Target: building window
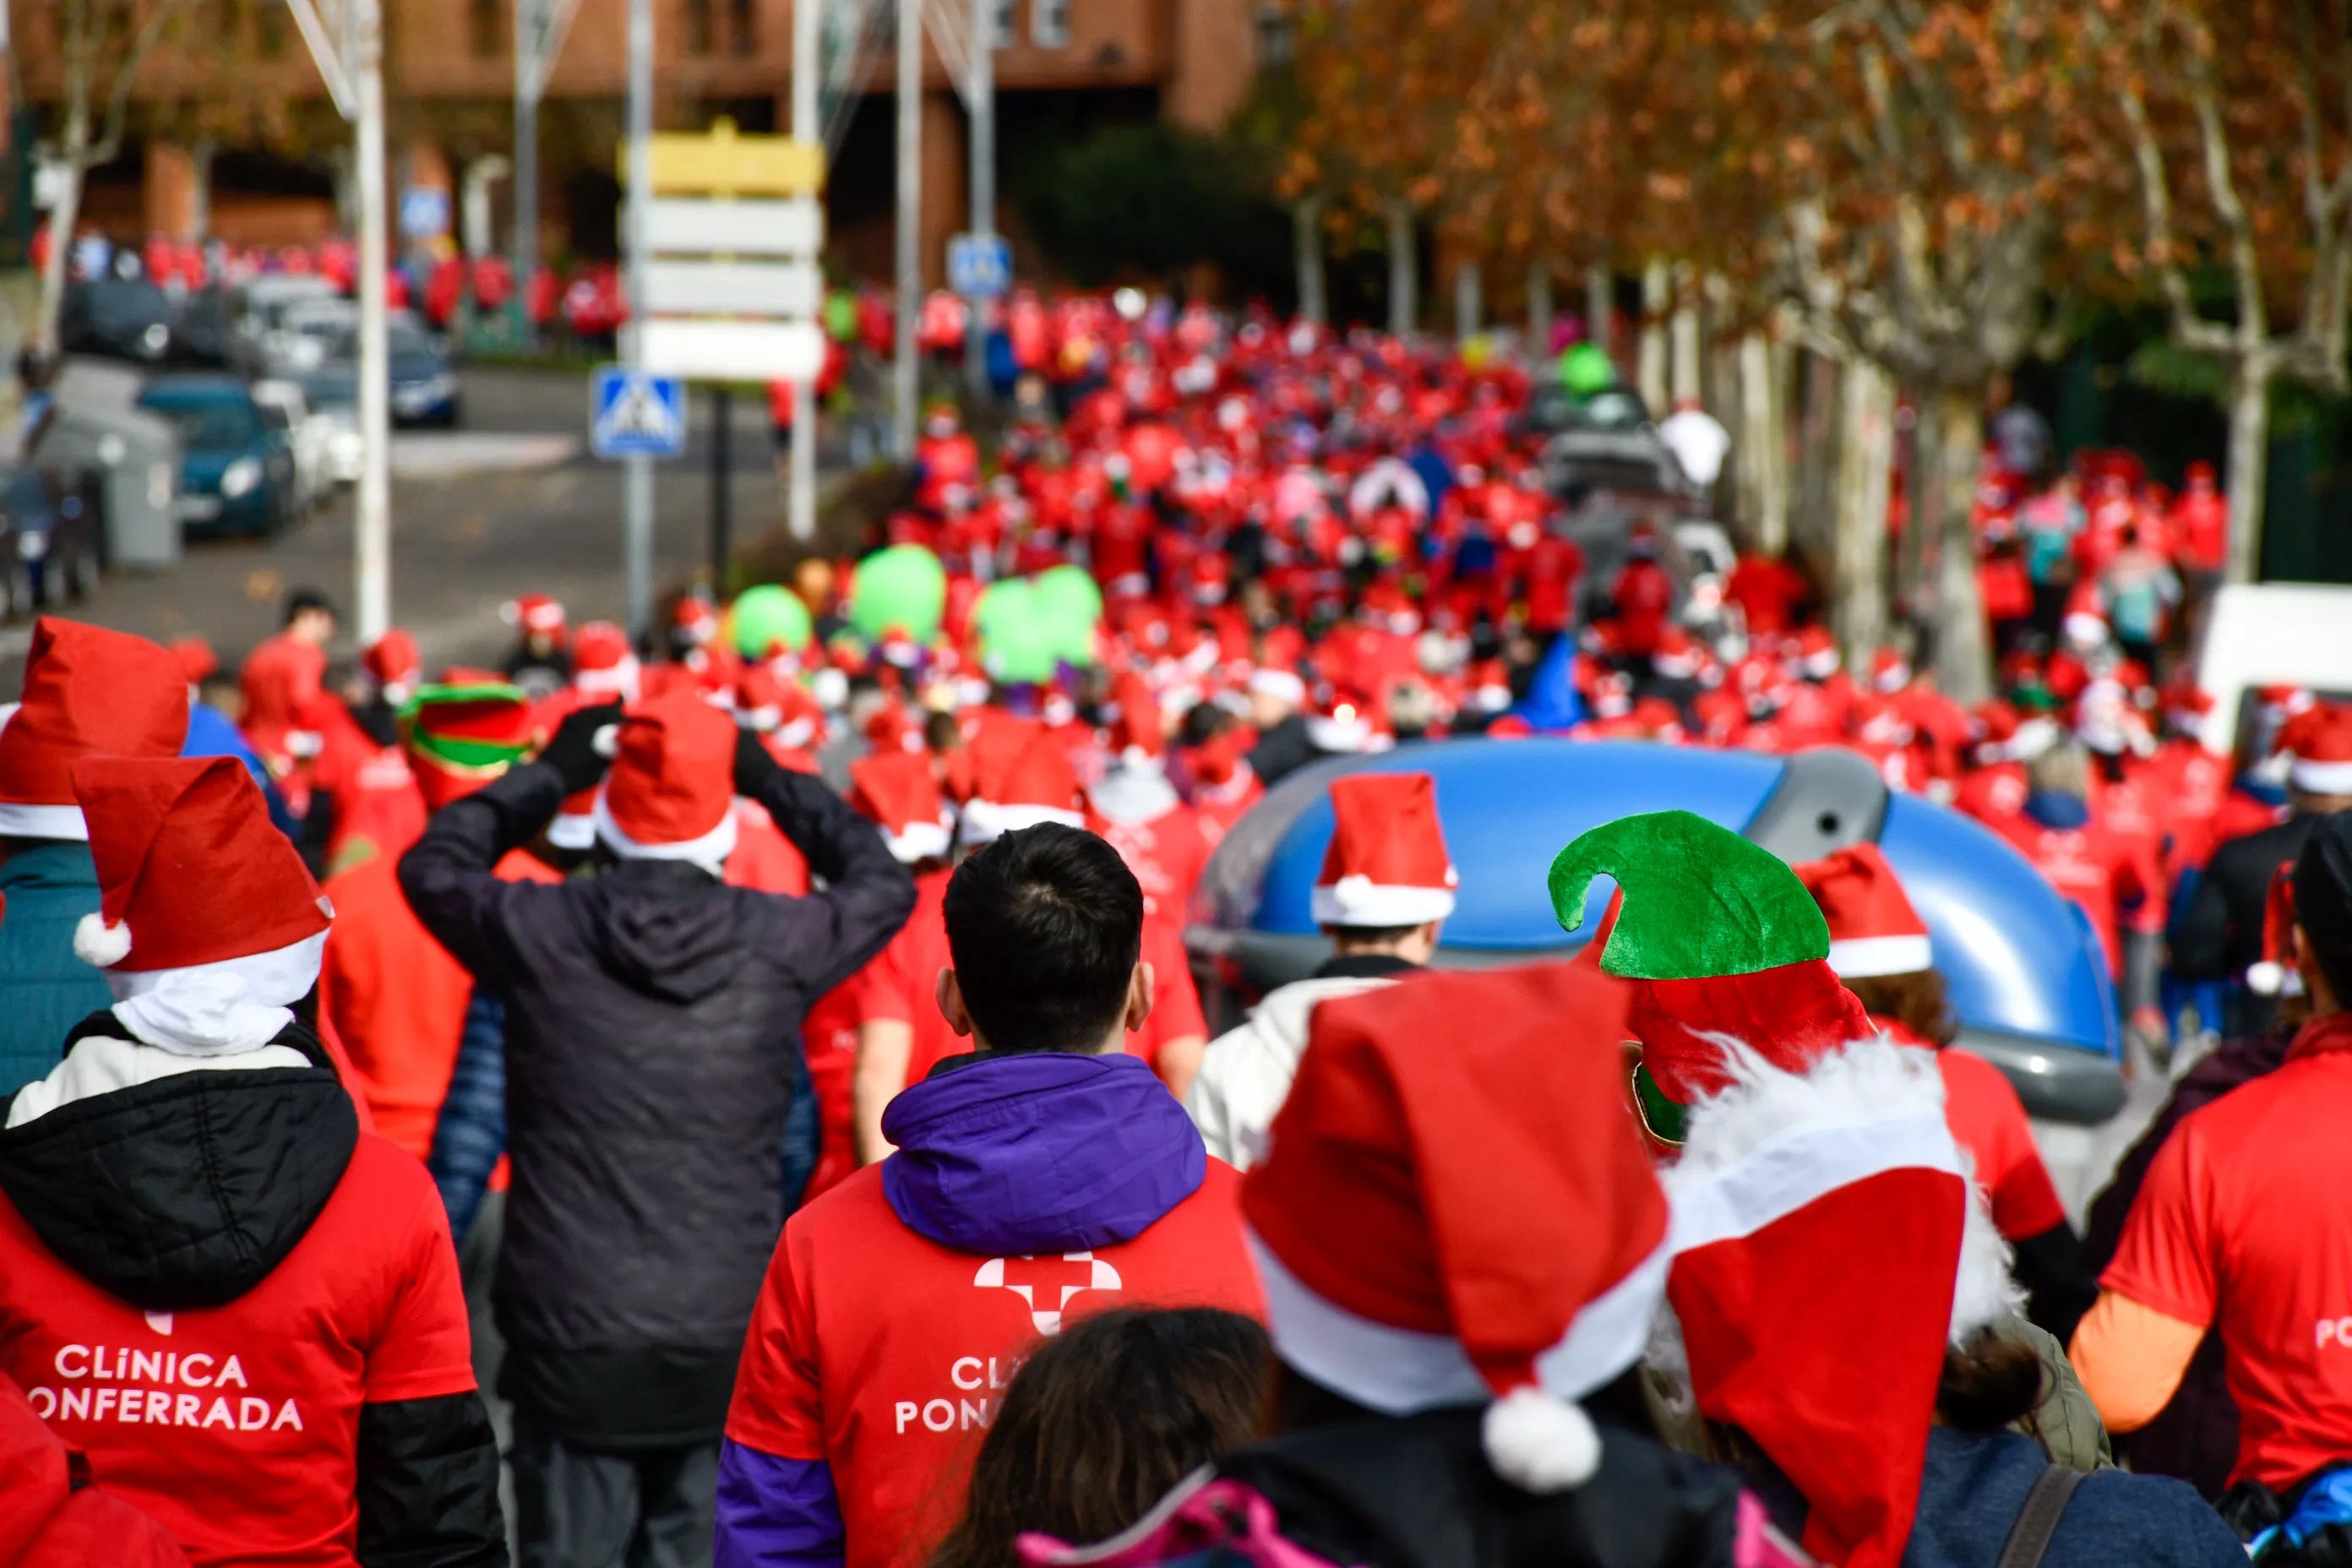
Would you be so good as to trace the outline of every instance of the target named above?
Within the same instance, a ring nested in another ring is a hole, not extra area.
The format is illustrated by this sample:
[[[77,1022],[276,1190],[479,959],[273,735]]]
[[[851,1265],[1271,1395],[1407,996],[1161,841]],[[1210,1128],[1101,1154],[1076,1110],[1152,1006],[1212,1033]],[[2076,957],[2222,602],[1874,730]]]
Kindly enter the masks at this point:
[[[1055,49],[1066,47],[1070,41],[1070,0],[1031,0],[1030,40],[1035,47]]]
[[[497,58],[506,52],[509,44],[509,26],[504,0],[469,0],[467,10],[469,39],[472,54],[478,58]]]
[[[715,34],[714,0],[688,0],[686,7],[686,47],[688,53],[698,57],[710,55],[715,49]]]
[[[757,12],[754,0],[728,0],[728,50],[736,57],[751,57],[758,52]]]
[[[990,20],[992,47],[999,49],[1010,47],[1017,41],[1016,0],[989,0],[988,10]]]
[[[1258,62],[1261,67],[1282,67],[1291,63],[1295,56],[1296,31],[1294,19],[1287,7],[1275,5],[1261,5],[1255,15]]]

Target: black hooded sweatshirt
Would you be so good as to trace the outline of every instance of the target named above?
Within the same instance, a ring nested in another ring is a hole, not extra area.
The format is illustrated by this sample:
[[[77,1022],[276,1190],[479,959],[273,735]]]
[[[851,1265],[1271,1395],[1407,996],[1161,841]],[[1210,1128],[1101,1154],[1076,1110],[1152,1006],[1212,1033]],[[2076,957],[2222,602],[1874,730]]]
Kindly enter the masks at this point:
[[[552,766],[530,764],[443,810],[399,867],[404,893],[425,927],[505,1005],[510,1184],[492,1301],[509,1348],[499,1387],[546,1432],[577,1447],[645,1451],[714,1443],[721,1433],[743,1335],[783,1218],[776,1163],[800,1069],[798,1034],[806,1007],[885,947],[913,909],[914,886],[874,827],[815,778],[775,770],[759,798],[826,888],[802,899],[732,888],[683,861],[634,860],[556,886],[501,881],[491,869],[505,853],[536,837],[561,806],[564,783]]]
[[[0,1191],[50,1253],[90,1283],[142,1311],[181,1311],[224,1306],[243,1298],[269,1277],[310,1231],[342,1180],[360,1137],[353,1102],[315,1036],[292,1023],[271,1042],[300,1052],[310,1068],[188,1071],[68,1103],[18,1127],[0,1129]],[[356,1429],[357,1559],[366,1568],[503,1568],[507,1562],[496,1440],[478,1392],[362,1405]],[[131,1038],[110,1011],[100,1011],[74,1027],[59,1055],[90,1036]]]

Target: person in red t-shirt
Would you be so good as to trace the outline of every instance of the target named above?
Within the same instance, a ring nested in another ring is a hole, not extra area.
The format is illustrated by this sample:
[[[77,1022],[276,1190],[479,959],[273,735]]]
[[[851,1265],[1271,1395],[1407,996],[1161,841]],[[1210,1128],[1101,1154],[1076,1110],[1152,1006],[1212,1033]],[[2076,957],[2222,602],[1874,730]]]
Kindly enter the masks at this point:
[[[2342,1131],[2352,1111],[2352,1016],[2342,1005],[2352,993],[2352,816],[2339,815],[2316,823],[2293,870],[2294,963],[2310,1007],[2280,1067],[2184,1117],[2151,1163],[2095,1303],[2075,1333],[2069,1355],[2111,1431],[2136,1431],[2165,1406],[2209,1328],[2218,1331],[2241,1434],[2231,1483],[2254,1483],[2284,1497],[2317,1472],[2352,1459],[2352,1145]]]
[[[1627,543],[1628,559],[1611,586],[1611,599],[1618,621],[1618,647],[1630,661],[1646,665],[1662,640],[1674,601],[1674,584],[1666,570],[1657,562],[1658,540],[1647,524],[1634,529]]]
[[[1141,953],[1142,892],[1113,850],[1093,834],[1050,822],[1008,833],[964,861],[949,882],[944,912],[952,964],[936,982],[940,1011],[974,1047],[895,1099],[883,1129],[897,1152],[793,1215],[769,1266],[738,1373],[718,1478],[717,1560],[723,1563],[835,1562],[852,1568],[908,1568],[922,1562],[960,1515],[971,1458],[1028,1344],[1079,1314],[1121,1305],[1198,1305],[1259,1313],[1259,1287],[1242,1239],[1236,1173],[1211,1158],[1179,1103],[1121,1046],[1154,1008],[1155,973]]]
[[[2083,909],[2098,934],[2113,974],[2120,978],[2124,965],[2124,929],[2147,933],[2162,931],[2166,908],[2162,875],[2151,839],[2118,834],[2096,819],[2088,803],[2088,766],[2083,749],[2068,742],[2043,751],[2028,767],[2029,793],[2020,814],[1988,823],[2032,862],[2060,893]]]
[[[89,1478],[165,1527],[197,1568],[269,1563],[291,1568],[343,1568],[391,1561],[448,1568],[503,1560],[498,1450],[472,1373],[465,1302],[441,1201],[420,1163],[359,1127],[352,1102],[317,1038],[289,1010],[316,983],[330,908],[236,758],[81,761],[72,773],[100,881],[101,910],[83,919],[76,951],[105,972],[117,1004],[76,1026],[57,1068],[11,1099],[0,1143],[0,1371],[22,1386],[34,1411],[88,1460]]]
[[[298,590],[288,597],[282,630],[255,647],[238,669],[243,705],[240,723],[247,740],[277,780],[289,809],[299,816],[309,810],[309,766],[320,749],[321,738],[310,722],[323,700],[322,685],[327,667],[325,646],[334,634],[337,617],[331,603],[314,590]]]
[[[1944,1085],[1946,1120],[1954,1139],[1970,1156],[1974,1178],[1985,1193],[1995,1225],[2016,1249],[2016,1276],[2030,1294],[2031,1317],[2063,1342],[2096,1293],[2015,1089],[1993,1064],[1952,1044],[1958,1032],[1933,956],[1930,935],[1876,845],[1864,843],[1793,868],[1826,918],[1832,940],[1828,960],[1883,1033],[1898,1044],[1934,1052]]]
[[[1724,600],[1740,607],[1748,634],[1751,639],[1776,637],[1793,629],[1795,611],[1811,599],[1811,584],[1783,554],[1769,556],[1754,553],[1741,556],[1724,584]]]

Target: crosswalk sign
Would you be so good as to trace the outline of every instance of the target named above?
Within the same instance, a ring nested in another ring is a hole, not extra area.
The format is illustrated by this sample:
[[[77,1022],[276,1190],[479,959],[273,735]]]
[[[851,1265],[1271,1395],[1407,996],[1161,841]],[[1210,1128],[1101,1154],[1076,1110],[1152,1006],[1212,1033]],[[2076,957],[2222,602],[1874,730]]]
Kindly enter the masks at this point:
[[[684,448],[686,430],[684,382],[678,377],[636,374],[619,364],[597,366],[593,376],[591,445],[595,456],[607,458],[637,456],[667,458],[678,456]]]

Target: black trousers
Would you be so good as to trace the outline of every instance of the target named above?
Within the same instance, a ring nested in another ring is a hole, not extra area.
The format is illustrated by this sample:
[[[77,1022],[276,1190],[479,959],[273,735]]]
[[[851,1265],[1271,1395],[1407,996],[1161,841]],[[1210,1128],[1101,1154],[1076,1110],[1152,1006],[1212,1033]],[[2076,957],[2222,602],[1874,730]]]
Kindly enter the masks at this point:
[[[719,1444],[622,1454],[572,1448],[537,1426],[526,1407],[514,1412],[514,1440],[510,1457],[516,1489],[520,1568],[709,1568],[712,1556]]]

